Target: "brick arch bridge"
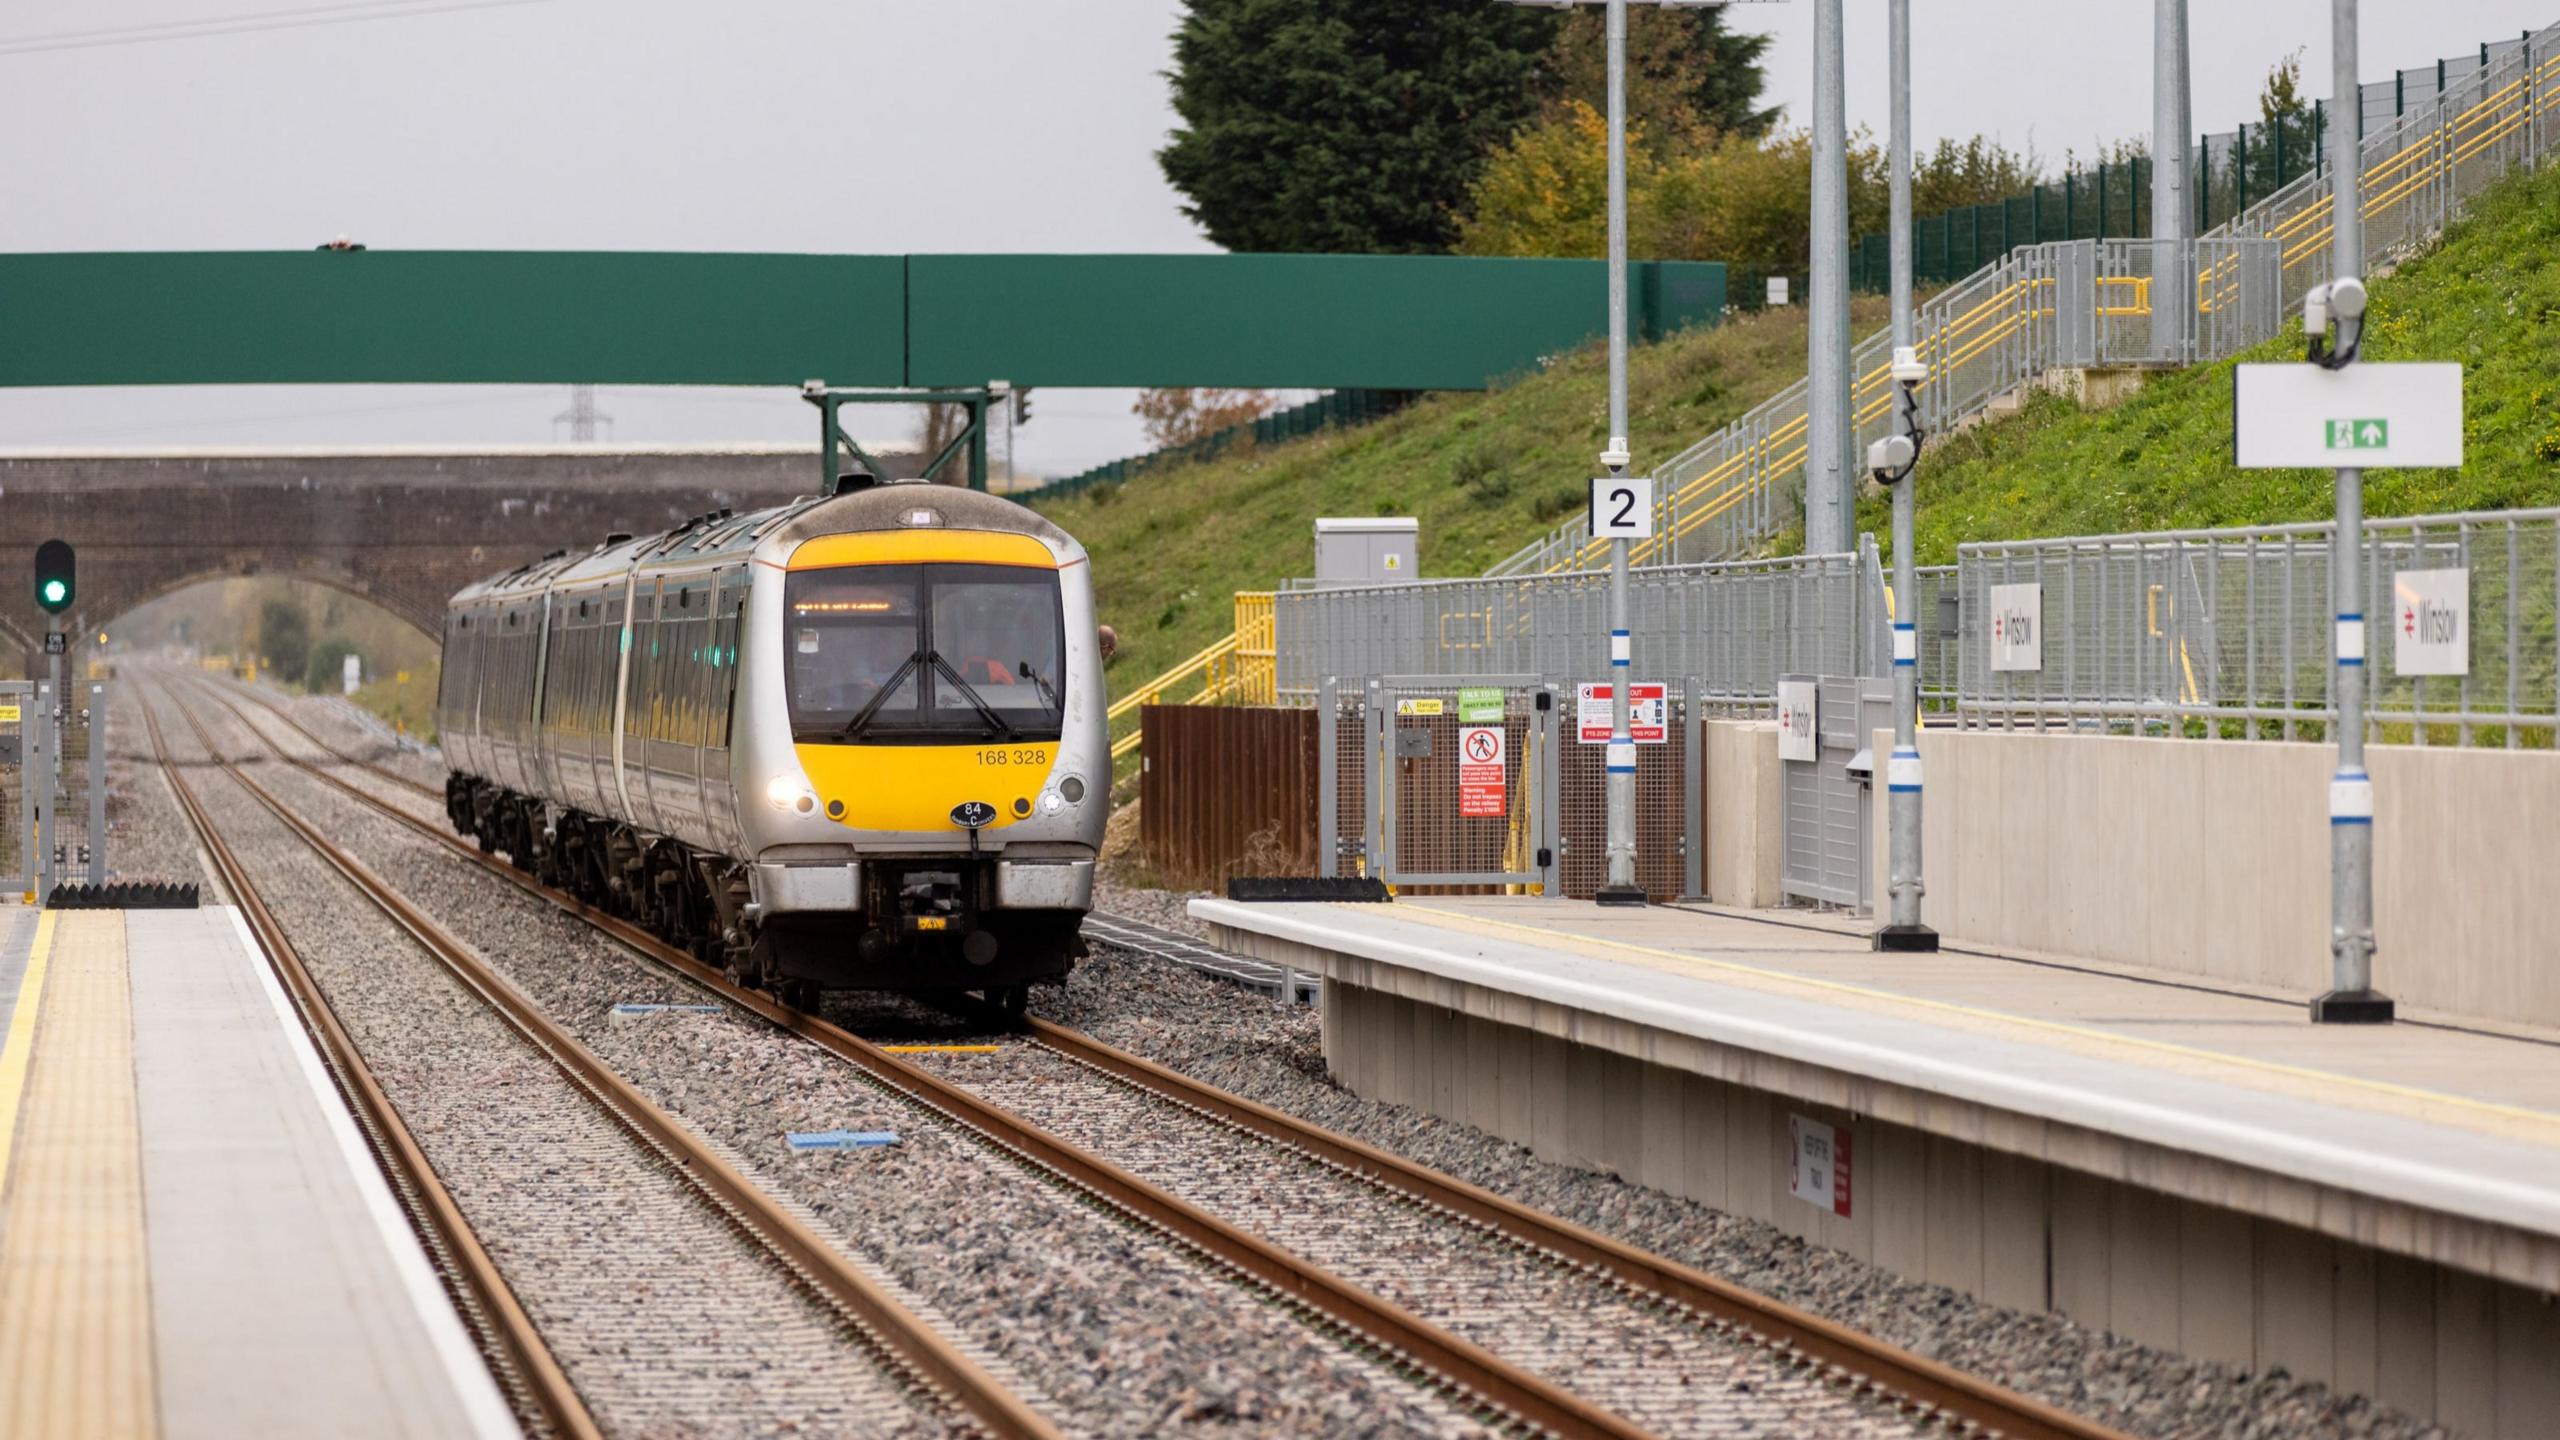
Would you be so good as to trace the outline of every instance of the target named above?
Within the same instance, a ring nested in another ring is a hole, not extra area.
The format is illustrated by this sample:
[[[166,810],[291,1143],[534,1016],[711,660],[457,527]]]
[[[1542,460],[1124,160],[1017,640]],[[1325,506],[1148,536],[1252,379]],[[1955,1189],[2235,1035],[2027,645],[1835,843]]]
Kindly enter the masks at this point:
[[[463,583],[560,549],[590,546],[617,529],[641,534],[723,506],[745,511],[813,491],[819,478],[815,447],[637,448],[576,446],[502,451],[401,449],[328,452],[76,452],[0,455],[0,534],[18,555],[0,551],[0,641],[27,654],[27,675],[43,674],[42,635],[62,627],[78,642],[144,602],[201,581],[247,575],[290,576],[357,594],[438,639],[444,600]],[[33,603],[32,554],[37,542],[58,536],[79,555],[75,611],[53,622]]]

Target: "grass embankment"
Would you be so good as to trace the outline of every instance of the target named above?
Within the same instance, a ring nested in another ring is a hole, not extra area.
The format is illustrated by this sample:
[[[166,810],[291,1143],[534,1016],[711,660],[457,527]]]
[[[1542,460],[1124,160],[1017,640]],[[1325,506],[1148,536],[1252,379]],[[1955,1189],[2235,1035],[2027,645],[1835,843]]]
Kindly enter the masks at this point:
[[[434,665],[379,678],[364,685],[349,698],[358,705],[394,727],[427,744],[436,744],[437,736],[433,718],[438,672]]]
[[[1319,516],[1411,515],[1419,518],[1421,571],[1428,576],[1470,576],[1581,511],[1595,456],[1607,441],[1605,351],[1596,343],[1559,358],[1540,372],[1496,392],[1435,394],[1380,422],[1137,477],[1124,485],[1037,507],[1082,540],[1092,553],[1101,619],[1116,628],[1122,644],[1110,667],[1115,691],[1144,683],[1233,629],[1232,593],[1267,588],[1313,569],[1312,520]],[[1787,309],[1677,334],[1631,353],[1629,386],[1634,450],[1641,466],[1660,460],[1737,417],[1804,374],[1806,333],[1802,310]],[[1862,299],[1852,310],[1860,331],[1884,323],[1882,302]]]
[[[2133,398],[2104,411],[2085,411],[2064,396],[2038,395],[2017,416],[1975,428],[1932,449],[1920,468],[1914,546],[1922,563],[1951,563],[1961,541],[2321,520],[2333,514],[2332,471],[2236,469],[2231,463],[2232,363],[2301,360],[2303,347],[2298,313],[2283,337],[2228,361],[2157,377]],[[2366,475],[2367,514],[2388,516],[2560,505],[2560,168],[2514,179],[2486,193],[2436,247],[2373,283],[2363,359],[2377,361],[2456,360],[2464,364],[2465,464],[2461,469],[2373,470]],[[1860,503],[1859,526],[1890,542],[1889,506],[1879,492]]]

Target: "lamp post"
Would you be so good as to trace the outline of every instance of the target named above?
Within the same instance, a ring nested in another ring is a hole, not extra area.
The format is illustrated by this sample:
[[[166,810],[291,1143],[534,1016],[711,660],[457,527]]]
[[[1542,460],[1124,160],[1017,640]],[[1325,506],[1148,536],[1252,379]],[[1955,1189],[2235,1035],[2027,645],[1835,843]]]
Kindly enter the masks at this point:
[[[1627,7],[1635,2],[1673,9],[1708,8],[1735,0],[1599,0],[1606,12],[1608,407],[1609,442],[1598,458],[1611,480],[1625,477],[1631,463],[1627,391],[1625,111],[1625,58]],[[1596,897],[1601,904],[1644,904],[1646,896],[1635,878],[1635,750],[1631,733],[1632,652],[1628,592],[1629,541],[1620,535],[1610,539],[1608,670],[1611,680],[1611,733],[1606,752],[1606,882]],[[1511,3],[1561,9],[1591,0],[1507,0]],[[1840,0],[1821,0],[1836,11]]]

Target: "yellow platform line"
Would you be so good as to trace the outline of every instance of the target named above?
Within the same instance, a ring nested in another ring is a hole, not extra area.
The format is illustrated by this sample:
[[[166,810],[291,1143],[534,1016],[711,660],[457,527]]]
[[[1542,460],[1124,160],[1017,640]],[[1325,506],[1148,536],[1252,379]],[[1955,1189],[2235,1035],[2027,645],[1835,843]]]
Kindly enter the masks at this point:
[[[2560,1146],[2560,1114],[2306,1066],[2300,1066],[1954,1002],[1608,938],[1542,928],[1399,900],[1396,908],[1425,913],[1466,926],[1485,927],[1531,937],[1551,948],[1564,941],[1677,963],[1682,969],[1701,968],[1749,978],[1760,988],[1791,988],[1852,997],[1874,1007],[1920,1009],[1960,1018],[1973,1030],[2020,1029],[2067,1037],[2084,1049],[2113,1049],[2156,1054],[2280,1078],[2287,1082],[2282,1093],[2323,1100],[2342,1087],[2392,1099],[2394,1112],[2442,1122],[2446,1110],[2463,1116],[2471,1128],[2522,1138]]]
[[[97,911],[54,917],[45,1014],[25,1092],[5,1228],[0,1230],[0,1436],[149,1437],[156,1434],[153,1347],[129,987],[121,912]]]
[[[5,1040],[0,1040],[0,1202],[5,1202],[13,1142],[36,1032],[38,1006],[42,997],[56,919],[55,911],[40,914],[30,956],[20,982]]]

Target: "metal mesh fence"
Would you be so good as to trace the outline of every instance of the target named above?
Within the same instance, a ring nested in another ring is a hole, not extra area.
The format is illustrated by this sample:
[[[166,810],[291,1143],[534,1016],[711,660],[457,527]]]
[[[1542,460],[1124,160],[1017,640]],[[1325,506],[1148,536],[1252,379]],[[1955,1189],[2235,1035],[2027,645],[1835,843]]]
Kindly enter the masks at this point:
[[[1637,851],[1636,882],[1654,901],[1671,900],[1684,893],[1684,847],[1697,841],[1683,834],[1686,814],[1685,787],[1690,783],[1681,733],[1688,722],[1686,706],[1675,697],[1668,702],[1671,724],[1664,742],[1637,744],[1635,815]],[[1557,864],[1562,892],[1571,898],[1590,898],[1607,882],[1605,745],[1578,743],[1568,729],[1558,748],[1561,846]],[[1566,686],[1563,692],[1570,697],[1577,687]]]
[[[2308,524],[2229,530],[1972,544],[1960,548],[1960,634],[1950,641],[1961,721],[1974,726],[2067,726],[2107,731],[2234,738],[2322,738],[2333,715],[2328,525]],[[2369,607],[2368,712],[2375,741],[2551,748],[2560,711],[2560,509],[2368,521],[2363,549]],[[2398,646],[2420,624],[2418,584],[2404,574],[2458,570],[2466,575],[2467,674],[2402,674]],[[2042,669],[1994,671],[1987,634],[1990,586],[2031,583],[2041,586]]]
[[[1285,701],[1311,698],[1323,678],[1398,674],[1444,676],[1523,674],[1559,683],[1606,659],[1607,574],[1592,572],[1282,592],[1275,596],[1274,630],[1278,696]],[[1887,646],[1880,570],[1872,547],[1853,554],[1640,569],[1630,576],[1630,627],[1639,670],[1648,675],[1698,677],[1706,698],[1727,704],[1766,705],[1779,672],[1881,673]]]

